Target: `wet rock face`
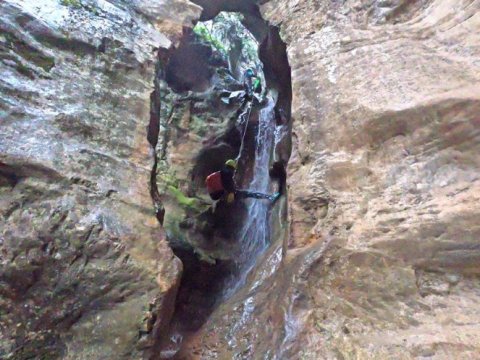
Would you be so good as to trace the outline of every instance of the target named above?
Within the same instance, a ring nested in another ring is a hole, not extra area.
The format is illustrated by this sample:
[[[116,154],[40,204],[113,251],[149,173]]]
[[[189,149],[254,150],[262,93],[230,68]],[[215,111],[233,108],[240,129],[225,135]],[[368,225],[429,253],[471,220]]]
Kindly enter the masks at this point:
[[[259,12],[255,0],[236,1],[234,0],[193,0],[192,2],[197,4],[202,7],[203,11],[202,13],[201,20],[207,20],[215,17],[218,13],[222,11],[237,12],[248,13],[253,14]]]
[[[480,272],[473,264],[480,254],[475,251],[478,229],[472,220],[479,212],[475,204],[479,178],[477,153],[478,149],[478,95],[480,73],[477,59],[479,40],[474,34],[478,28],[478,3],[470,1],[454,4],[448,1],[400,2],[347,3],[337,7],[324,5],[318,10],[325,15],[311,19],[306,13],[316,8],[313,2],[293,6],[277,2],[267,3],[263,9],[266,16],[275,21],[282,18],[282,32],[289,41],[288,48],[293,74],[296,157],[290,168],[293,212],[292,247],[305,243],[309,237],[301,234],[310,231],[314,237],[330,231],[343,239],[341,246],[373,248],[388,252],[412,265],[435,269],[446,268],[468,273]],[[309,27],[309,31],[296,26],[303,15],[302,27]],[[294,9],[297,16],[288,17]]]
[[[185,358],[270,358],[275,359],[362,358],[473,358],[480,352],[479,313],[479,181],[480,8],[477,0],[355,1],[332,2],[272,0],[262,1],[261,14],[280,29],[289,58],[271,56],[271,49],[282,49],[274,34],[260,30],[268,79],[282,91],[282,122],[289,123],[290,101],[286,64],[291,66],[293,91],[293,155],[289,167],[290,240],[282,244],[284,228],[276,229],[273,243],[249,276],[245,287],[216,309],[205,324],[191,322],[194,333],[179,354]],[[214,118],[204,107],[209,100],[163,92],[161,100],[171,101],[161,114],[149,113],[157,49],[166,67],[171,44],[179,44],[183,27],[200,16],[200,7],[182,0],[134,1],[5,1],[0,4],[1,131],[0,138],[0,358],[135,359],[165,332],[173,311],[181,266],[165,243],[152,208],[148,186],[153,164],[153,144],[159,160],[158,181],[164,197],[181,201],[183,208],[171,205],[167,219],[183,219],[185,211],[197,211],[207,203],[193,199],[209,167],[199,166],[197,179],[190,178],[192,161],[218,168],[202,158],[212,158],[208,152],[193,157],[203,148],[235,156],[238,145],[225,132],[235,111],[226,107],[224,116]],[[253,1],[198,1],[207,20],[221,10],[243,11],[254,25],[262,24]],[[181,71],[170,82],[181,85],[179,90],[204,91],[217,78],[214,71],[194,73],[203,81],[189,83],[191,78],[173,58],[170,66]],[[216,276],[208,265],[201,268],[195,257],[186,273],[205,273],[191,287],[205,294],[204,279]],[[287,138],[275,158],[288,161],[290,144]],[[161,178],[167,168],[183,186],[169,186],[171,178]],[[192,294],[180,292],[181,303],[190,306]],[[187,234],[190,223],[178,222],[179,234]],[[148,120],[160,114],[165,126],[157,122]],[[287,214],[278,210],[278,225]],[[209,132],[210,145],[202,143]],[[205,309],[212,300],[204,296]]]
[[[143,2],[128,2],[53,1],[5,1],[0,4],[1,21],[0,46],[1,99],[0,164],[0,322],[1,329],[0,358],[45,358],[85,359],[98,358],[137,358],[160,329],[158,324],[169,321],[181,267],[164,241],[164,236],[154,215],[148,186],[153,163],[153,151],[146,140],[157,48],[167,48],[180,37],[182,25],[191,25],[190,20],[200,14],[200,7],[181,1],[152,1],[147,9]],[[151,13],[156,7],[155,28],[141,13]]]
[[[290,240],[283,264],[268,281],[258,286],[259,272],[249,285],[217,311],[198,334],[188,351],[200,358],[250,358],[305,359],[466,358],[475,357],[480,349],[479,315],[480,227],[479,117],[480,105],[480,37],[480,4],[476,1],[351,1],[333,2],[266,0],[261,8],[264,17],[279,27],[286,44],[292,73],[293,99],[292,107],[294,151],[289,166]]]
[[[468,356],[479,351],[480,333],[469,325],[479,320],[470,307],[479,308],[471,302],[480,289],[474,280],[480,273],[479,228],[480,208],[478,201],[480,192],[479,149],[480,72],[479,55],[480,6],[477,1],[433,1],[386,1],[305,2],[270,1],[261,8],[264,16],[281,26],[281,34],[286,39],[293,80],[294,156],[289,167],[291,218],[291,253],[330,241],[330,267],[321,260],[308,270],[308,288],[302,294],[310,298],[305,306],[296,310],[301,323],[297,350],[313,359],[315,351],[328,356],[383,358],[387,354],[396,358],[412,358],[417,356],[452,357]],[[459,304],[458,299],[464,299],[465,306]]]

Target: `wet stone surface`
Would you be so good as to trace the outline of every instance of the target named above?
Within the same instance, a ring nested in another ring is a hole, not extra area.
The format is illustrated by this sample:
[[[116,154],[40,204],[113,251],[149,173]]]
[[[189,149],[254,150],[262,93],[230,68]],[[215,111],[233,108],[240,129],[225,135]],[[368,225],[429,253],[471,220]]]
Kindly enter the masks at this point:
[[[166,244],[164,234],[155,218],[148,187],[153,158],[147,136],[157,48],[169,48],[181,28],[200,14],[197,6],[180,1],[156,1],[149,4],[148,12],[157,7],[163,9],[156,28],[139,12],[143,6],[140,2],[92,1],[12,1],[1,2],[0,63],[0,267],[0,358],[5,359],[43,358],[47,359],[138,358],[145,347],[150,346],[161,321],[167,322],[172,310],[172,301],[178,285],[180,265]],[[159,31],[168,21],[170,25],[164,35]],[[175,6],[183,4],[181,12]]]
[[[256,288],[254,283],[221,307],[197,334],[186,354],[194,358],[354,359],[474,358],[480,349],[479,316],[479,208],[478,201],[480,172],[478,158],[480,140],[478,126],[480,70],[478,66],[480,9],[478,1],[351,1],[333,2],[272,0],[263,2],[261,10],[264,17],[280,27],[280,34],[286,43],[292,74],[293,153],[289,165],[290,240],[282,264],[269,280]]]
[[[229,131],[234,110],[228,107],[216,118],[209,109],[217,95],[211,91],[212,80],[235,91],[236,83],[213,72],[194,72],[200,81],[192,84],[189,72],[168,81],[181,83],[179,96],[157,81],[164,103],[156,150],[158,186],[167,211],[164,218],[168,236],[203,247],[203,256],[187,250],[185,274],[204,274],[190,279],[189,291],[179,293],[181,316],[204,316],[206,321],[191,322],[193,329],[178,357],[189,359],[354,359],[475,358],[479,352],[479,167],[479,2],[474,0],[358,1],[329,2],[272,0],[261,2],[261,15],[279,28],[292,70],[293,155],[289,165],[288,216],[285,198],[271,214],[272,246],[262,255],[240,290],[209,314],[192,312],[192,298],[202,311],[213,304],[205,292],[218,290],[204,281],[213,279],[231,254],[215,242],[208,243],[198,229],[212,236],[212,227],[187,221],[190,215],[205,212],[209,202],[199,191],[205,174],[220,165],[206,162],[216,151],[235,155],[238,143]],[[181,266],[170,250],[152,208],[149,186],[154,156],[147,138],[157,50],[179,44],[184,35],[182,27],[200,16],[201,8],[185,1],[36,1],[8,0],[1,3],[0,44],[0,358],[13,359],[44,358],[48,359],[137,358],[163,334],[174,310]],[[279,55],[279,37],[262,29],[270,81],[286,95],[290,79]],[[263,23],[252,1],[195,1],[206,8],[203,17],[208,20],[221,9],[243,11],[251,16],[246,22],[258,30]],[[290,153],[290,96],[284,96],[283,143],[273,153],[286,161]],[[212,271],[212,258],[220,267]],[[168,59],[169,51],[160,51]]]

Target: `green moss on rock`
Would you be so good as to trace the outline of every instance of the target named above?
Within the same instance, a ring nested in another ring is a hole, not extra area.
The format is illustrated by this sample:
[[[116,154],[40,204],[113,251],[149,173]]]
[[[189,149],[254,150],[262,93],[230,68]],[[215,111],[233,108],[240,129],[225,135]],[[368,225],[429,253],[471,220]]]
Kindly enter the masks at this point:
[[[170,192],[175,198],[178,203],[182,206],[192,208],[196,208],[196,204],[198,200],[194,198],[188,197],[178,188],[172,185],[168,185],[168,189]]]
[[[60,4],[65,6],[77,9],[81,8],[82,5],[80,1],[78,0],[60,0]]]
[[[7,48],[9,48],[27,61],[32,63],[39,67],[48,72],[52,69],[55,64],[54,58],[44,54],[38,50],[34,48],[10,33],[5,33],[4,36],[6,43]],[[19,71],[26,70],[25,66],[22,64],[23,68]]]

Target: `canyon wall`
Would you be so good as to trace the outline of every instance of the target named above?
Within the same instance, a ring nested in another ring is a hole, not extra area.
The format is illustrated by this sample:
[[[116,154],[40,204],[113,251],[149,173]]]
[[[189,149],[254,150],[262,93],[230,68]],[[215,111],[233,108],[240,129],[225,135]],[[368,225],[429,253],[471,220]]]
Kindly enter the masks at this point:
[[[480,2],[475,0],[432,0],[260,1],[260,13],[252,1],[197,1],[208,9],[202,16],[208,20],[220,10],[236,10],[246,13],[245,23],[257,24],[259,15],[277,27],[288,51],[293,95],[291,114],[293,152],[288,167],[288,219],[248,277],[243,288],[214,310],[205,324],[187,340],[178,357],[189,359],[411,359],[415,358],[472,359],[480,353],[480,239],[480,115]],[[132,1],[6,0],[0,4],[0,88],[0,357],[8,359],[45,358],[85,359],[100,358],[140,358],[169,328],[182,267],[169,248],[158,220],[164,216],[153,208],[150,187],[154,165],[155,153],[184,185],[194,181],[186,170],[203,146],[203,133],[226,128],[235,111],[228,108],[220,118],[210,114],[197,99],[164,92],[162,101],[179,102],[169,118],[177,126],[167,139],[155,116],[174,107],[170,103],[155,115],[154,79],[184,35],[184,29],[202,15],[202,7],[182,0]],[[188,185],[182,194],[167,181],[159,180],[163,198],[185,201],[179,217],[195,205]],[[264,58],[272,85],[290,81],[271,54]],[[199,113],[212,120],[207,126],[198,123]],[[289,101],[285,101],[286,122],[290,116]],[[280,235],[288,230],[290,236],[283,241]],[[272,214],[284,220],[284,211]],[[277,209],[284,209],[285,196]]]
[[[219,309],[187,348],[199,358],[351,359],[477,358],[480,348],[480,312],[478,276],[480,272],[480,156],[480,36],[480,2],[471,0],[369,1],[263,1],[262,16],[278,27],[286,44],[292,73],[293,154],[288,167],[290,236],[281,266],[263,285],[246,288]]]
[[[159,48],[168,49],[179,41],[184,27],[200,16],[201,8],[182,0],[149,1],[9,1],[1,2],[0,65],[1,78],[0,119],[0,359],[48,358],[77,359],[105,359],[138,358],[162,329],[159,324],[169,323],[182,266],[166,244],[164,234],[155,216],[149,186],[155,153],[146,138],[150,117],[150,98]]]

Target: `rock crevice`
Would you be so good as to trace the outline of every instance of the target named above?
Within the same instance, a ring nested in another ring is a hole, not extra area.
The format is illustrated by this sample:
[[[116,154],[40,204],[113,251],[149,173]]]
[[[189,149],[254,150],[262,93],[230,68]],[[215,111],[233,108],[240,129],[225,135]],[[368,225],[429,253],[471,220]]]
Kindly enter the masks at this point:
[[[243,73],[238,70],[255,64],[264,70],[260,74],[265,77],[264,96],[271,93],[275,99],[275,108],[272,114],[276,119],[272,126],[277,128],[275,147],[270,149],[274,175],[287,165],[291,150],[290,139],[291,128],[290,117],[291,94],[290,73],[285,47],[278,34],[278,29],[271,27],[260,17],[257,9],[253,15],[243,12],[237,26],[255,29],[256,40],[260,43],[258,54],[251,64],[235,62],[233,69],[228,54],[222,54],[222,49],[205,43],[193,32],[187,30],[176,49],[168,53],[167,61],[157,68],[156,91],[152,96],[153,139],[157,146],[156,186],[158,190],[158,198],[162,203],[162,218],[170,245],[185,267],[177,299],[176,311],[172,321],[170,335],[159,345],[165,357],[177,352],[180,339],[184,337],[189,340],[221,303],[225,294],[244,270],[239,269],[239,259],[244,257],[241,242],[237,237],[248,216],[246,205],[240,200],[231,206],[221,202],[215,210],[209,207],[210,200],[205,196],[204,181],[207,175],[220,169],[227,158],[236,158],[242,146],[242,132],[246,131],[245,142],[239,165],[240,169],[237,179],[238,186],[245,188],[251,182],[260,113],[267,102],[265,97],[260,104],[256,99],[252,105],[244,98]],[[285,201],[273,208],[270,220],[274,235],[276,246],[282,248],[285,230],[283,224],[286,220]],[[226,38],[227,42],[238,46],[234,39]],[[248,125],[241,119],[249,113]],[[201,19],[209,20],[204,14]]]

